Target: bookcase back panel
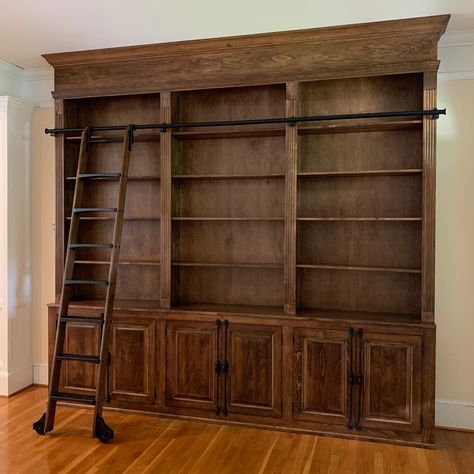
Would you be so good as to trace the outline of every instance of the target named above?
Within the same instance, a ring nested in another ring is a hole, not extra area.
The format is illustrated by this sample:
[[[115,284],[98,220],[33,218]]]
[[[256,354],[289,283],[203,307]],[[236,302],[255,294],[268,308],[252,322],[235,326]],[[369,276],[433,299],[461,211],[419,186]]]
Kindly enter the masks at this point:
[[[246,179],[244,180],[184,180],[174,183],[173,193],[174,215],[185,217],[259,217],[284,218],[284,179]]]
[[[151,176],[155,177],[160,176],[160,147],[158,141],[142,142],[136,141],[133,146],[130,158],[129,176]],[[116,172],[120,172],[122,163],[122,151],[123,147],[122,143],[118,142],[112,143],[111,142],[94,144],[90,145],[87,171],[91,173]],[[67,176],[75,176],[76,170],[75,168],[72,174]],[[114,132],[114,137],[117,137],[117,132]]]
[[[195,175],[202,174],[221,175],[284,174],[285,152],[285,137],[253,137],[249,138],[186,140],[175,140],[173,144],[175,151],[173,157],[173,175]]]
[[[132,95],[92,98],[67,101],[75,107],[75,127],[97,126],[108,125],[126,125],[134,123],[155,123],[159,121],[160,105],[160,98],[159,94],[141,94],[139,95]]]
[[[322,81],[306,82],[301,84],[300,109],[300,115],[316,115],[395,111],[418,110],[423,108],[423,74],[404,74],[398,75],[353,78]]]
[[[382,312],[415,314],[420,312],[421,294],[421,278],[419,274],[378,272],[329,270],[309,269],[298,269],[299,303],[301,308],[314,308],[332,310]]]
[[[141,260],[159,260],[160,256],[160,222],[157,220],[135,220],[131,221],[124,221],[123,228],[120,255],[120,260],[126,260],[134,259]],[[110,220],[108,221],[84,221],[80,226],[78,241],[90,243],[112,243],[114,221]],[[78,260],[97,259],[103,259],[109,256],[111,250],[105,249],[79,249],[76,253]]]
[[[284,235],[283,222],[262,221],[225,222],[189,222],[175,223],[174,227],[175,235],[179,235],[179,241],[175,242],[175,253],[172,261],[184,262],[247,263],[260,263],[283,264],[283,239]]]
[[[277,306],[283,305],[283,271],[278,269],[260,268],[256,269],[252,268],[196,267],[181,267],[174,270],[179,280],[179,303],[199,303],[260,305]]]
[[[418,176],[383,176],[376,179],[368,177],[300,179],[298,183],[298,217],[421,217],[421,203],[422,179]]]
[[[119,265],[116,293],[116,299],[145,300],[159,301],[160,295],[160,267],[152,265]],[[74,271],[74,277],[80,279],[108,279],[108,265],[96,265],[76,264]],[[75,295],[75,299],[105,299],[106,287],[91,285],[83,285],[76,288]]]
[[[298,263],[309,264],[325,264],[367,266],[376,266],[417,269],[421,269],[421,222],[345,222],[302,222],[298,223],[297,238],[298,247],[297,254]]]
[[[422,150],[423,138],[421,130],[406,130],[402,131],[367,132],[361,133],[341,133],[299,136],[299,172],[348,171],[358,171],[396,169],[422,169]]]
[[[276,85],[242,87],[183,92],[175,93],[175,99],[178,103],[178,117],[181,122],[191,122],[225,120],[239,120],[259,118],[285,117],[285,100],[286,92],[285,83]]]
[[[132,181],[128,182],[124,216],[125,214],[125,218],[160,218],[160,183],[153,181]],[[115,207],[117,202],[118,183],[114,182],[99,180],[85,182],[84,190],[83,207]],[[99,212],[97,215],[102,216]],[[109,213],[106,217],[110,217]]]

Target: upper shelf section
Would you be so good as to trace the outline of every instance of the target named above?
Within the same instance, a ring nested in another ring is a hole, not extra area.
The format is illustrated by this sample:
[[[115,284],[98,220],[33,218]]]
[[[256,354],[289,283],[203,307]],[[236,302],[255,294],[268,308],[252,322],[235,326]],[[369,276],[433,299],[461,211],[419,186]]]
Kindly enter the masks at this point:
[[[289,78],[301,81],[401,73],[438,71],[437,42],[447,26],[449,15],[427,17],[254,35],[158,44],[66,53],[46,54],[45,58],[55,69],[55,98],[76,98],[108,95],[149,93],[164,90],[183,90],[228,87],[252,84],[284,83]]]

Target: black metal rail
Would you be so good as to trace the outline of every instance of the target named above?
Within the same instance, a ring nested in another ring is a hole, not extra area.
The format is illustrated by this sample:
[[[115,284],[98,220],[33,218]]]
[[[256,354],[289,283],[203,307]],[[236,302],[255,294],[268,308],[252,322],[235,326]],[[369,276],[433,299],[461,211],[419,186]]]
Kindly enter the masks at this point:
[[[286,117],[259,119],[216,121],[178,123],[180,122],[143,124],[114,125],[106,126],[89,126],[90,132],[113,131],[125,130],[130,127],[132,132],[135,130],[141,130],[156,129],[163,131],[170,129],[205,127],[236,126],[276,124],[288,124],[292,125],[303,122],[317,122],[346,120],[367,119],[388,118],[417,117],[430,116],[437,119],[440,115],[446,115],[446,109],[436,109],[407,111],[385,112],[358,113],[352,114],[304,116]],[[44,133],[52,135],[83,132],[84,128],[54,128],[50,129],[46,128]]]

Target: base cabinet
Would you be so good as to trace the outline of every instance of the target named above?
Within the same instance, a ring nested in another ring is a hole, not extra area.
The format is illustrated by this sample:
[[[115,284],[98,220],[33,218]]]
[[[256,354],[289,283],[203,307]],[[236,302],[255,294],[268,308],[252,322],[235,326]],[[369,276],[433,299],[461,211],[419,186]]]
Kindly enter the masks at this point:
[[[365,431],[363,429],[421,433],[422,349],[422,336],[373,332],[358,328],[351,327],[346,331],[319,329],[294,329],[294,397],[293,410],[295,420],[310,421],[321,423],[346,425],[349,430]]]
[[[121,314],[113,321],[108,378],[108,392],[113,406],[125,409],[152,411],[161,413],[270,426],[286,427],[291,430],[397,441],[410,444],[433,445],[433,408],[423,394],[434,390],[432,366],[425,364],[426,356],[434,352],[435,328],[386,326],[369,323],[351,326],[350,322],[308,321],[290,323],[267,317],[254,318],[253,323],[246,323],[243,316],[226,315],[174,314],[170,312],[149,316]],[[97,377],[95,365],[67,362],[62,374],[61,390],[93,395]],[[73,353],[97,354],[100,337],[98,325],[70,324],[66,336],[66,350]],[[55,332],[56,312],[50,311],[50,344]]]

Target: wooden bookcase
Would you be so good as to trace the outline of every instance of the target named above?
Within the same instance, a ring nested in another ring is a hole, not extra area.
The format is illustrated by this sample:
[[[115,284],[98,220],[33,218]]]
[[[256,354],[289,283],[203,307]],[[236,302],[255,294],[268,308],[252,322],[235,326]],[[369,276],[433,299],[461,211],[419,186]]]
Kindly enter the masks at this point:
[[[434,255],[435,117],[427,116],[274,124],[135,130],[119,270],[109,375],[113,407],[315,432],[425,446],[434,444]],[[55,69],[56,127],[267,119],[282,117],[423,110],[436,107],[436,44],[450,17],[433,17],[264,35],[83,52],[45,55]],[[57,135],[57,290],[59,294],[79,146],[78,134]],[[91,172],[116,172],[120,157],[119,133],[93,133]],[[75,268],[77,278],[105,278],[107,249],[86,249]],[[100,215],[82,219],[80,242],[104,243],[111,241],[112,220]],[[71,326],[67,336],[68,352],[95,353],[98,340],[97,327]],[[62,382],[63,389],[90,391],[95,386],[95,371],[69,361]],[[118,186],[112,179],[87,182],[85,206],[111,206]],[[104,296],[100,287],[78,287],[72,311],[86,315],[100,311]],[[50,336],[54,336],[58,305],[50,305]]]

